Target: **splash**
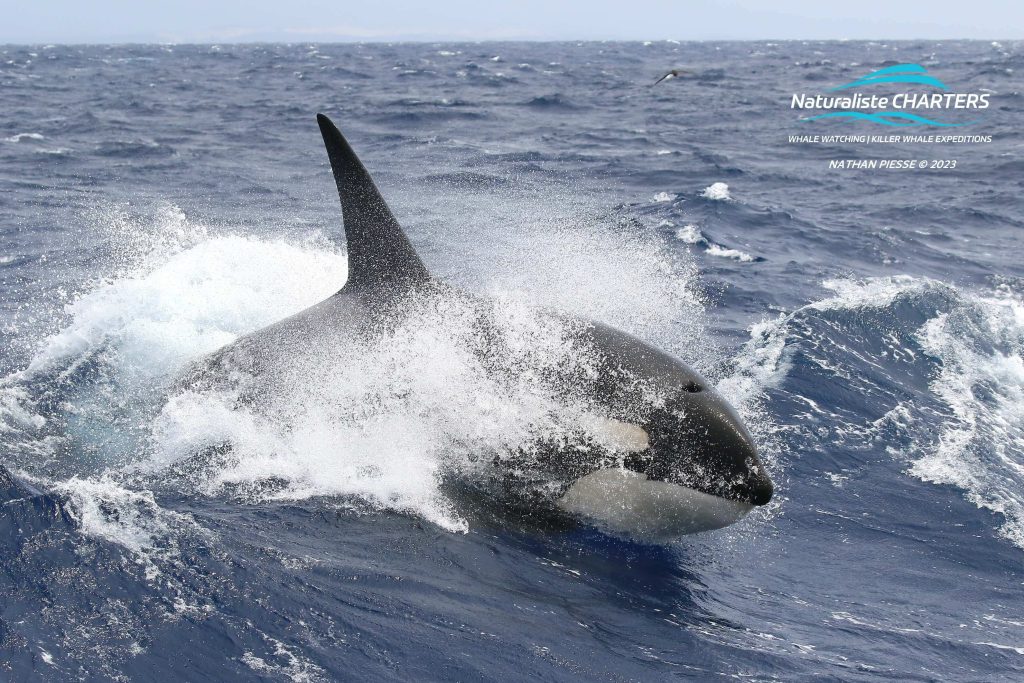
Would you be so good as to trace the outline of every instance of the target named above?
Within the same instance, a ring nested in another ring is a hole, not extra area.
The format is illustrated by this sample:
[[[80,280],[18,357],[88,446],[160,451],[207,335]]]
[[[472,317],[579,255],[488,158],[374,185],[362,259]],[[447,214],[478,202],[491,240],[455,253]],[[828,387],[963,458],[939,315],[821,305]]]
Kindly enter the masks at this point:
[[[41,343],[27,368],[2,380],[3,426],[41,449],[23,466],[68,494],[85,530],[144,553],[171,524],[151,492],[167,486],[190,495],[227,496],[242,503],[320,498],[358,511],[391,510],[414,514],[452,531],[465,531],[468,523],[442,489],[449,478],[484,479],[497,458],[521,457],[537,440],[560,443],[583,434],[597,444],[603,437],[588,401],[544,382],[551,371],[593,373],[594,356],[574,341],[572,325],[550,308],[605,321],[675,350],[699,367],[717,362],[702,343],[703,309],[692,262],[669,251],[658,239],[635,235],[618,224],[559,221],[551,227],[551,212],[521,221],[521,232],[488,244],[491,260],[472,261],[481,270],[459,274],[485,290],[496,337],[482,340],[478,308],[456,297],[439,299],[433,308],[411,317],[377,345],[323,348],[281,369],[278,388],[261,411],[239,403],[238,396],[226,391],[167,391],[186,364],[244,335],[304,309],[338,290],[346,278],[345,255],[320,234],[280,241],[236,233],[189,220],[179,208],[164,205],[154,216],[137,217],[120,208],[98,212],[95,220],[111,243],[108,274],[92,283],[66,307],[67,323]],[[474,351],[486,342],[504,349],[498,369]],[[540,492],[552,482],[532,481]]]
[[[216,391],[184,392],[172,398],[156,421],[153,466],[187,468],[190,482],[207,495],[227,491],[253,502],[270,499],[298,500],[319,496],[354,497],[375,507],[417,514],[447,530],[465,531],[468,525],[438,487],[446,473],[469,479],[484,473],[493,459],[509,457],[539,440],[566,440],[585,425],[588,405],[551,389],[544,380],[548,369],[587,365],[587,355],[574,345],[562,323],[511,300],[495,302],[490,312],[499,323],[483,337],[476,311],[457,299],[442,298],[369,346],[305,350],[287,361],[285,368],[275,368],[272,392],[261,391],[258,405],[239,402],[237,393]],[[193,461],[193,454],[218,447],[230,443],[230,449],[210,472],[207,461]],[[495,367],[479,352],[481,344],[501,346],[502,356]]]
[[[55,462],[49,473],[86,476],[135,460],[146,441],[151,413],[168,382],[187,360],[227,344],[242,334],[296,312],[331,294],[345,278],[345,255],[323,246],[323,241],[296,244],[237,235],[210,236],[204,226],[188,223],[178,209],[166,206],[144,228],[115,210],[103,225],[112,241],[111,275],[92,283],[65,307],[66,325],[42,341],[26,368],[0,380],[0,432],[11,436],[4,445],[23,459],[13,464],[32,471],[41,456]]]

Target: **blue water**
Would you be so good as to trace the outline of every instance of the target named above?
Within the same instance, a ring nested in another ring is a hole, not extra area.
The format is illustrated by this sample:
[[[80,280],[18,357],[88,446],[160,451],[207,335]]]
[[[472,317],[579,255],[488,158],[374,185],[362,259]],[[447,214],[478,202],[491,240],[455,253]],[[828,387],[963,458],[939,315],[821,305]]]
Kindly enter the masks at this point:
[[[551,44],[8,47],[0,49],[0,463],[15,475],[0,482],[0,680],[720,680],[1020,680],[1024,672],[1024,297],[1020,43],[847,43]],[[477,509],[447,495],[436,472],[471,455],[476,444],[513,446],[533,405],[523,396],[496,395],[449,346],[450,329],[418,329],[395,354],[291,380],[322,392],[324,413],[300,404],[288,430],[199,395],[166,397],[172,378],[192,359],[317,301],[345,281],[338,203],[313,114],[330,114],[356,147],[432,272],[467,288],[502,298],[528,346],[544,336],[521,303],[562,308],[610,322],[672,351],[705,372],[750,423],[776,483],[776,500],[733,527],[657,547],[611,538],[586,528],[553,529]],[[819,93],[884,66],[917,62],[958,91],[990,91],[993,104],[967,132],[993,136],[988,145],[790,145],[790,133],[889,133],[867,122],[799,122],[788,101],[793,92]],[[330,407],[350,405],[356,386],[399,381],[402,397],[357,431],[336,425]],[[828,171],[829,158],[957,158],[956,170]],[[196,465],[187,454],[217,440],[238,443],[237,458]],[[678,65],[698,75],[649,85]]]

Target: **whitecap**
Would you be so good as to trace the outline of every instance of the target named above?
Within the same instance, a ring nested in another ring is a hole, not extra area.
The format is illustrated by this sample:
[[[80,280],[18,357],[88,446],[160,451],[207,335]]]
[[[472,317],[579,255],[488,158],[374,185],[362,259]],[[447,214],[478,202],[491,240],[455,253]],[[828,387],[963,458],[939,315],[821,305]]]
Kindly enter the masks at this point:
[[[1001,533],[1017,546],[1024,548],[1024,435],[1024,327],[1024,303],[1010,297],[971,297],[966,307],[940,314],[928,321],[916,335],[925,351],[941,360],[938,376],[929,385],[931,392],[947,406],[951,414],[942,421],[936,444],[928,451],[914,459],[909,472],[922,480],[940,484],[951,484],[965,491],[967,499],[976,505],[1001,514],[1005,520]]]
[[[698,227],[691,224],[687,224],[676,231],[676,238],[688,244],[697,244],[706,242],[706,239]]]
[[[18,143],[25,139],[32,140],[40,140],[44,139],[44,135],[37,133],[19,133],[3,139],[7,142]]]
[[[789,372],[785,346],[791,335],[802,342],[803,319],[826,313],[833,324],[844,325],[836,313],[847,311],[862,313],[905,306],[916,308],[926,318],[907,329],[878,330],[886,336],[887,354],[920,367],[927,390],[911,392],[883,415],[865,425],[845,423],[841,415],[832,415],[834,433],[849,432],[859,444],[902,443],[888,447],[889,454],[905,462],[907,474],[923,481],[959,489],[966,500],[1001,517],[997,533],[1024,549],[1024,418],[1024,300],[1004,288],[985,293],[960,289],[933,279],[900,275],[865,279],[831,279],[822,284],[834,294],[752,330],[750,358],[758,360],[745,374],[762,378],[759,384],[777,382]],[[859,378],[861,357],[848,348],[839,352],[814,354],[813,362],[823,370],[852,382],[875,380]],[[823,340],[808,339],[815,347]]]
[[[752,262],[756,260],[753,256],[745,252],[735,249],[724,247],[720,245],[712,243],[708,247],[705,253],[712,256],[730,259],[740,262]]]
[[[731,199],[728,184],[721,182],[716,182],[706,188],[701,193],[702,197],[712,200],[722,201]]]

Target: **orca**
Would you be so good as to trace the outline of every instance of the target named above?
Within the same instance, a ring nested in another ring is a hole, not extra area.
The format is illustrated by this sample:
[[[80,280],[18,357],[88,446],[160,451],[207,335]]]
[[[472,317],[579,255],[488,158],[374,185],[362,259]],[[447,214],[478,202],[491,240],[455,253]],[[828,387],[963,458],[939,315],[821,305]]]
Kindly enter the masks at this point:
[[[594,430],[601,435],[602,447],[550,448],[531,460],[533,474],[557,483],[554,504],[563,514],[610,533],[644,540],[665,541],[689,533],[720,528],[740,520],[754,508],[769,503],[774,489],[751,435],[734,409],[701,375],[680,360],[627,333],[601,323],[556,312],[571,324],[579,346],[591,350],[598,361],[592,372],[550,378],[586,396],[595,410]],[[359,339],[376,338],[397,323],[417,302],[432,295],[455,296],[471,302],[482,299],[435,279],[422,262],[367,171],[337,127],[322,113],[317,117],[340,198],[348,258],[348,279],[338,293],[307,309],[239,339],[189,367],[178,383],[180,389],[201,390],[230,381],[240,385],[239,401],[258,401],[261,394],[275,391],[275,383],[295,380],[279,368],[307,348],[327,349]]]

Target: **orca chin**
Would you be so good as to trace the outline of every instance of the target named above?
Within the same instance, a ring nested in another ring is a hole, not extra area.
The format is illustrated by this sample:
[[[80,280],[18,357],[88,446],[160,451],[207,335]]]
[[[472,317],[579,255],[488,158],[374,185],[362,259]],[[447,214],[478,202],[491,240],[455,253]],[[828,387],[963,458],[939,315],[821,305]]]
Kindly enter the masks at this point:
[[[728,499],[662,480],[649,479],[645,474],[617,467],[598,470],[579,479],[571,485],[558,502],[559,508],[590,523],[600,530],[642,541],[662,543],[672,541],[683,535],[722,528],[741,520],[756,506],[752,503]]]

